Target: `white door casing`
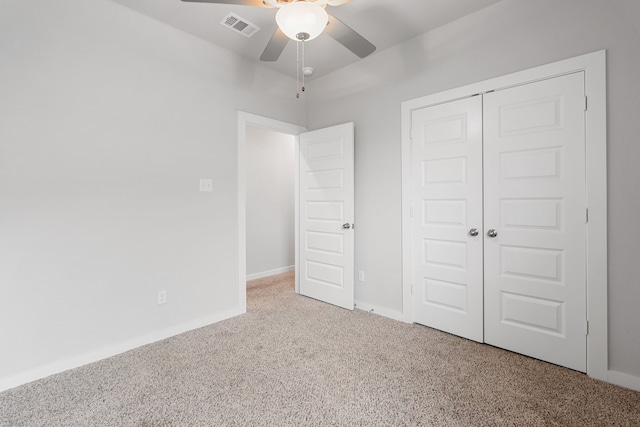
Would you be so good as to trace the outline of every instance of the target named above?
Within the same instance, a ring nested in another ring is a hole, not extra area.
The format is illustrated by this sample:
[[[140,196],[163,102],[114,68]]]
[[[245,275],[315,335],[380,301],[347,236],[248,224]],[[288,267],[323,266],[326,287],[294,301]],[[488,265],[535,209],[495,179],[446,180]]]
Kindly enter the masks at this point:
[[[413,321],[479,342],[483,342],[483,278],[482,253],[483,249],[482,210],[482,99],[477,96],[413,111],[412,116],[412,156],[413,186],[412,215],[413,257]]]
[[[586,372],[586,260],[585,141],[585,112],[584,73],[580,72],[560,77],[484,94],[485,262],[485,341],[490,344],[581,371]],[[486,235],[491,228],[498,233],[493,238]]]
[[[354,126],[353,122],[300,134],[300,151],[299,188],[300,194],[299,269],[300,293],[304,295],[348,309],[354,309]]]

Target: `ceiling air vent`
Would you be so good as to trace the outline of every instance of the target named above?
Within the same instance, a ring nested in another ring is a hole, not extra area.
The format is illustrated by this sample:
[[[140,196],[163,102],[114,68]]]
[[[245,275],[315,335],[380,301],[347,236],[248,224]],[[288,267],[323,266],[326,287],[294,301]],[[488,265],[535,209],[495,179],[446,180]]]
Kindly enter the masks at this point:
[[[251,23],[245,19],[238,16],[231,12],[226,18],[221,21],[221,24],[234,30],[247,37],[250,37],[261,29],[254,24]]]

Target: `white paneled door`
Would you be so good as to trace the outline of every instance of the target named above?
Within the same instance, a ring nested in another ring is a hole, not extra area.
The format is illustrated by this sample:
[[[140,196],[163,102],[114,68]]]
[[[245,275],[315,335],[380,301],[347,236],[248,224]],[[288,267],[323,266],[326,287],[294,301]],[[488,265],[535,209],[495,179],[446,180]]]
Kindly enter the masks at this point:
[[[412,164],[413,314],[415,322],[581,371],[586,371],[586,221],[585,81],[583,72],[579,72],[412,111]]]
[[[412,202],[413,238],[413,281],[414,321],[470,339],[482,342],[483,338],[482,203],[482,100],[479,96],[413,111],[412,118],[413,198]]]
[[[340,125],[300,134],[300,255],[299,266],[300,294],[348,309],[354,309],[354,123]]]
[[[586,219],[585,182],[585,115],[584,76],[582,72],[486,94],[484,99],[485,259],[485,342],[580,371],[586,371],[586,303],[585,247]]]

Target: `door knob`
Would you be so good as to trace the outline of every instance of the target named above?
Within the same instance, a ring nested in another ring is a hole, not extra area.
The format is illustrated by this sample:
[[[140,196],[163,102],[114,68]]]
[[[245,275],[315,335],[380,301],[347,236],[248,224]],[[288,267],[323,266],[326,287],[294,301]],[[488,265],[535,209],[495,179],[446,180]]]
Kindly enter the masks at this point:
[[[346,223],[342,225],[342,228],[345,229],[350,229],[351,227],[352,226],[348,223]]]
[[[474,237],[478,235],[479,233],[477,229],[475,228],[471,228],[468,233],[470,236]]]
[[[489,229],[487,233],[488,237],[493,238],[495,238],[497,235],[498,234],[496,230],[494,229]]]

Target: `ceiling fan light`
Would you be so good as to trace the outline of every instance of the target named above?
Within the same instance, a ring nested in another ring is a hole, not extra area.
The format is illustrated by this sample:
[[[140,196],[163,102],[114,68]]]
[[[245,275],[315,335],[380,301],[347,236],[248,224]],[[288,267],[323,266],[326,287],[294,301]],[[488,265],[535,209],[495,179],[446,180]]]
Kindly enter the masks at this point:
[[[322,33],[326,26],[328,21],[328,16],[325,10],[321,6],[303,1],[289,3],[279,9],[276,15],[276,22],[283,33],[293,40],[298,40],[298,33],[309,34],[304,40],[312,40]]]

